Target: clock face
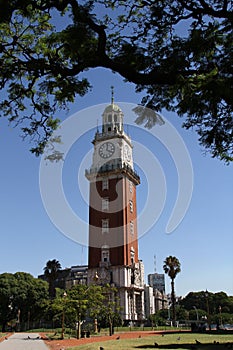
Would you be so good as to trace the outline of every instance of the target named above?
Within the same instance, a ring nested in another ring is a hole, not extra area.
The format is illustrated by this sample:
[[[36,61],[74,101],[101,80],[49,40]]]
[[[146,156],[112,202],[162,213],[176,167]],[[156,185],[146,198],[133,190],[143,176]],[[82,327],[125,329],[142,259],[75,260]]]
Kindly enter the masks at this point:
[[[131,151],[129,146],[127,145],[125,145],[124,148],[124,156],[126,160],[126,161],[130,161],[131,159]]]
[[[102,144],[99,149],[99,154],[102,158],[106,159],[109,158],[113,155],[115,151],[115,147],[113,143],[109,142],[106,142]]]

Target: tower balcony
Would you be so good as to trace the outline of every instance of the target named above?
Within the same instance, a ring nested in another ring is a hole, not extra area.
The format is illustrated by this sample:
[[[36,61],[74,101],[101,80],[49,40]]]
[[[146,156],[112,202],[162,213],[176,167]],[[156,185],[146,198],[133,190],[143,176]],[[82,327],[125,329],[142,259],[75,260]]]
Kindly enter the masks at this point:
[[[94,140],[92,142],[94,145],[96,141],[103,141],[109,139],[111,139],[115,137],[122,138],[126,139],[130,144],[131,142],[130,137],[122,130],[117,130],[119,129],[115,128],[112,130],[107,132],[101,132],[97,131],[95,135]]]
[[[89,181],[90,180],[91,180],[102,176],[123,173],[127,175],[135,184],[139,184],[140,182],[140,178],[136,171],[135,171],[128,165],[120,160],[118,162],[114,163],[107,163],[102,166],[98,168],[90,168],[89,170],[85,169],[85,175]]]

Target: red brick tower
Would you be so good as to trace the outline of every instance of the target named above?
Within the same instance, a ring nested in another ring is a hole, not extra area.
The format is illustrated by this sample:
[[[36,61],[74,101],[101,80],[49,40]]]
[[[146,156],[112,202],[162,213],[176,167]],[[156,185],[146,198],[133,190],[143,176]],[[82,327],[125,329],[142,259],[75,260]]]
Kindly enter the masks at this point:
[[[144,270],[142,262],[138,258],[137,206],[136,195],[136,186],[140,183],[140,179],[134,170],[131,138],[123,131],[123,114],[120,108],[114,103],[112,95],[111,104],[105,108],[102,117],[102,128],[101,132],[97,131],[93,141],[94,149],[92,165],[90,169],[86,171],[86,176],[90,182],[89,223],[89,246],[88,269],[88,279],[90,284],[96,274],[98,274],[99,278],[97,283],[102,284],[109,283],[118,288],[122,311],[122,316],[125,321],[131,320],[135,321],[142,320],[144,313]]]

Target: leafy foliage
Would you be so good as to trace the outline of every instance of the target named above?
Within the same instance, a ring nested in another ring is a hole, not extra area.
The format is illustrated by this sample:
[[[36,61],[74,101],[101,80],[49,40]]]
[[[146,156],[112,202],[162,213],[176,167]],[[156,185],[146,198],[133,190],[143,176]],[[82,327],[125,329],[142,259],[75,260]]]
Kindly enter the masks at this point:
[[[169,256],[165,259],[163,267],[165,273],[170,277],[171,281],[171,293],[172,311],[172,319],[174,323],[176,320],[175,298],[175,294],[174,281],[178,273],[180,273],[181,269],[181,265],[178,259],[179,258],[177,258],[173,256]]]
[[[214,293],[208,292],[208,297],[210,312],[211,313],[219,312],[219,306],[221,306],[222,310],[222,312],[226,312],[233,313],[233,301],[231,297],[228,297],[226,293],[222,292]],[[194,305],[197,309],[207,310],[206,309],[207,307],[206,302],[207,302],[206,298],[206,294],[205,290],[200,292],[190,292],[186,297],[181,300],[180,304],[187,310],[192,310]]]
[[[55,321],[61,322],[63,313],[64,311],[65,325],[74,328],[77,326],[77,338],[80,338],[81,328],[87,328],[86,320],[91,319],[98,319],[98,325],[102,327],[104,326],[108,327],[111,335],[113,331],[113,326],[119,324],[119,315],[118,313],[119,309],[115,293],[116,292],[115,288],[108,286],[98,286],[94,285],[88,286],[79,284],[74,286],[68,290],[66,294],[57,295],[57,296],[48,307],[47,314]]]
[[[163,267],[165,273],[173,280],[175,279],[177,274],[181,271],[180,264],[179,260],[175,257],[174,256],[170,256],[165,259]]]
[[[48,284],[44,281],[38,279],[34,277],[27,273],[22,272],[18,272],[14,274],[6,273],[0,275],[0,324],[2,324],[3,330],[8,322],[14,319],[18,322],[24,322],[28,321],[28,316],[30,313],[30,319],[34,321],[38,320],[44,312],[46,305],[46,300],[48,300]]]
[[[61,266],[60,262],[55,259],[51,260],[49,260],[44,268],[44,274],[46,279],[49,284],[49,292],[50,298],[54,298],[56,296],[55,281],[57,279],[59,271],[61,270]]]
[[[103,304],[102,302],[101,312],[98,318],[98,320],[100,327],[108,327],[109,329],[109,335],[111,336],[114,332],[114,326],[117,326],[122,325],[122,320],[120,316],[120,310],[119,301],[117,295],[117,288],[113,287],[108,284],[104,285],[106,286],[102,286]]]
[[[233,124],[232,115],[233,104],[232,93],[233,78],[232,67],[233,12],[230,0],[192,0],[188,2],[184,0],[138,0],[133,2],[116,0],[90,0],[79,2],[75,0],[33,0],[19,1],[1,0],[0,27],[1,31],[0,46],[0,88],[8,93],[6,99],[1,102],[0,107],[3,116],[8,117],[10,121],[21,125],[24,135],[35,138],[35,147],[31,149],[37,156],[42,152],[49,137],[59,122],[54,116],[58,108],[67,108],[69,103],[73,102],[76,95],[82,96],[92,87],[83,75],[86,70],[97,67],[103,67],[119,73],[124,79],[135,84],[136,93],[143,91],[145,95],[141,104],[159,113],[164,109],[174,111],[181,116],[185,116],[184,127],[196,129],[200,142],[213,156],[228,162],[232,160],[233,154],[232,128]]]
[[[86,317],[88,311],[89,316],[92,317],[96,317],[100,313],[102,304],[103,298],[101,287],[96,286],[92,286],[88,287],[85,285],[77,285],[70,289],[67,294],[68,294],[67,298],[68,298],[70,304],[74,310],[76,320],[79,319],[80,321]]]

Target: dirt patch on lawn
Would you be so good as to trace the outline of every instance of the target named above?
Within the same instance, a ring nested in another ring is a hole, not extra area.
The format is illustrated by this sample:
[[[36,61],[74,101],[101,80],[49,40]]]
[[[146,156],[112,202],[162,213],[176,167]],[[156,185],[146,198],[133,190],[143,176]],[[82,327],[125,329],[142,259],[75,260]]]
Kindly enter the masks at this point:
[[[49,346],[51,350],[56,350],[67,349],[67,348],[86,344],[96,342],[100,342],[110,340],[137,338],[139,338],[147,336],[153,336],[157,334],[161,334],[161,333],[150,331],[136,332],[132,331],[132,332],[123,333],[115,334],[111,336],[93,336],[89,338],[74,339],[54,340],[44,340],[47,346],[48,345]]]
[[[42,336],[46,344],[52,350],[66,350],[67,348],[97,342],[104,342],[110,340],[126,339],[141,338],[158,335],[165,333],[161,331],[142,331],[144,332],[136,331],[130,331],[132,332],[118,333],[111,336],[93,336],[89,338],[74,339],[74,338],[70,339],[58,340],[50,340],[46,339]],[[160,345],[160,348],[168,349],[171,348],[173,349],[177,347],[180,348],[184,347],[184,349],[209,350],[222,350],[233,349],[233,342],[222,344],[216,343],[214,342],[210,344],[198,344],[197,341],[195,345],[189,344],[179,344],[173,345],[175,344],[167,345]],[[168,333],[174,333],[172,332],[165,332]],[[155,342],[155,348],[157,345]],[[143,345],[142,348],[146,348]]]

